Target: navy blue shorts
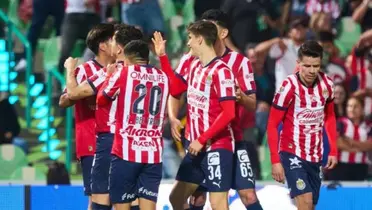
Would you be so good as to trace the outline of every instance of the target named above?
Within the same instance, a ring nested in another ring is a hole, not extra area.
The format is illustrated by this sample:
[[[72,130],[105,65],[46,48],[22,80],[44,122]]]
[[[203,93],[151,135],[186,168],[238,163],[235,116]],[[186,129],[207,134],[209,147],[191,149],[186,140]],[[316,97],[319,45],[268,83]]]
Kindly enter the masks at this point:
[[[111,158],[111,153],[114,137],[114,135],[110,133],[102,133],[97,136],[96,146],[96,150],[93,163],[91,175],[91,186],[92,194],[104,194],[108,193],[108,183],[110,166]]]
[[[255,188],[255,181],[254,174],[252,169],[250,160],[248,154],[247,144],[244,142],[237,142],[235,146],[235,150],[233,164],[233,179],[232,186],[231,188],[236,190],[253,189]]]
[[[232,168],[233,152],[223,149],[216,149],[216,150],[205,152],[201,152],[196,156],[194,156],[189,153],[188,152],[182,161],[177,174],[176,180],[186,182],[192,183],[200,185],[205,181],[205,186],[209,192],[225,192],[229,190],[231,186],[232,176]]]
[[[84,190],[84,194],[88,196],[92,195],[91,194],[91,185],[90,187],[91,173],[94,156],[84,156],[80,158],[82,171],[83,180]]]
[[[137,198],[142,198],[150,200],[156,202],[157,200],[159,187],[162,177],[162,163],[152,164],[145,164],[133,162],[126,161],[114,155],[112,155],[111,167],[110,171],[109,188],[110,199],[113,204],[122,203],[129,203],[133,201]]]
[[[280,152],[280,158],[284,169],[288,187],[289,187],[290,191],[291,198],[294,198],[300,195],[307,193],[312,193],[313,199],[313,204],[317,204],[319,198],[319,194],[321,185],[321,180],[323,175],[322,173],[321,162],[317,163],[313,163],[302,159],[295,155],[287,152]]]

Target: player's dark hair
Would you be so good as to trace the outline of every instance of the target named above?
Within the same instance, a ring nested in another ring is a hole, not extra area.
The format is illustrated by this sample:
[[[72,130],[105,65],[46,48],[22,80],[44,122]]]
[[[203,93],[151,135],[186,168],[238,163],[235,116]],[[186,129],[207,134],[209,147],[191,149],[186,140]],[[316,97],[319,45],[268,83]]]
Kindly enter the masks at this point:
[[[149,60],[149,50],[148,43],[142,40],[133,40],[124,46],[124,55],[130,59],[138,61],[144,61],[148,62]]]
[[[117,24],[116,29],[117,29],[115,33],[115,41],[120,45],[124,47],[125,46],[131,41],[134,40],[139,40],[143,38],[143,35],[141,31],[133,26],[122,24],[118,25]]]
[[[105,42],[111,39],[113,36],[115,32],[114,25],[109,23],[102,23],[93,27],[89,32],[86,39],[86,44],[89,49],[95,54],[97,55],[99,51],[99,44],[103,42]]]
[[[187,29],[188,31],[196,36],[201,36],[204,38],[205,42],[208,46],[213,46],[215,43],[217,39],[217,28],[214,23],[200,20],[190,24]]]
[[[308,40],[310,41],[304,41],[306,42],[302,44],[298,51],[298,57],[301,61],[304,56],[309,57],[318,58],[318,57],[322,59],[323,55],[323,48],[318,42],[313,40]]]
[[[218,26],[222,27],[229,30],[230,28],[230,19],[226,12],[221,11],[223,10],[214,9],[210,9],[203,13],[201,17],[202,20],[206,20],[215,22]]]

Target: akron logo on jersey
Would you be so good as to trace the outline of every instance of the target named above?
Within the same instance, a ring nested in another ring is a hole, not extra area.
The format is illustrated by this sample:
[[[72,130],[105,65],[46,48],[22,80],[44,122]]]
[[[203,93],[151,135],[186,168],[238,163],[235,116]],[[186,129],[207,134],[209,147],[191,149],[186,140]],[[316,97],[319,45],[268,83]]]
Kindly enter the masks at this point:
[[[299,178],[296,182],[296,186],[298,190],[304,190],[306,186],[305,182],[301,179]]]

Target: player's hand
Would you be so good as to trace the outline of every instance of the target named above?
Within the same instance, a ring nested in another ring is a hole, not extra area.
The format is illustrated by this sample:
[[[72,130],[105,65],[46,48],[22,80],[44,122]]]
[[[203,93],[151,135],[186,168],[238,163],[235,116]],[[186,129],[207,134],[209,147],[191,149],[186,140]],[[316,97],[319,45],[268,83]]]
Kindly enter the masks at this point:
[[[166,40],[163,40],[163,38],[161,34],[162,33],[155,31],[157,32],[154,32],[153,36],[152,41],[154,45],[154,49],[157,56],[161,56],[165,55],[165,46]]]
[[[333,156],[328,156],[327,166],[326,164],[325,169],[329,169],[328,170],[332,169],[336,166],[338,162],[337,157]]]
[[[194,141],[193,140],[189,146],[188,150],[190,153],[191,154],[195,156],[197,156],[197,155],[201,150],[203,147],[203,146],[199,141],[195,140]]]
[[[183,129],[184,128],[180,120],[176,118],[174,119],[169,119],[171,127],[171,133],[173,138],[178,141],[181,141],[181,136],[180,129]]]
[[[245,96],[246,96],[244,92],[242,92],[240,88],[237,86],[236,86],[235,90],[236,90],[235,92],[236,96],[236,100],[238,103],[242,102]]]
[[[107,67],[107,76],[109,76],[113,74],[116,70],[116,64],[108,64]]]
[[[278,45],[282,52],[285,52],[287,50],[287,46],[284,42],[283,39],[280,39],[278,43]]]
[[[68,71],[74,71],[77,65],[78,61],[78,60],[79,59],[70,57],[67,59],[66,60],[64,64],[64,66],[67,70]]]
[[[281,163],[276,163],[272,165],[272,178],[276,181],[280,183],[283,183],[284,185],[285,180],[284,171],[283,167]]]

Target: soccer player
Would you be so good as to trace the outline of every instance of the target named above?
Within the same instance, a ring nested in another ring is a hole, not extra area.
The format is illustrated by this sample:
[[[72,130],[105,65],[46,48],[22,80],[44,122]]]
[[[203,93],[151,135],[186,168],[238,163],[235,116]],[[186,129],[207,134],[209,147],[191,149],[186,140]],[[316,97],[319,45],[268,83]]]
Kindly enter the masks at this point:
[[[85,195],[89,196],[89,210],[91,207],[91,189],[90,185],[91,173],[91,166],[92,166],[96,143],[95,142],[95,97],[91,97],[79,100],[71,95],[68,90],[60,97],[59,105],[62,107],[68,107],[75,104],[75,118],[76,150],[77,158],[80,160],[83,174],[84,191]],[[88,34],[86,41],[88,48],[94,52],[96,56],[96,58],[81,65],[76,68],[71,76],[78,84],[83,84],[91,76],[97,72],[104,66],[114,61],[111,55],[110,39],[111,39],[115,32],[114,25],[110,24],[99,24],[92,29]]]
[[[322,167],[321,163],[323,154],[322,132],[324,125],[329,140],[330,148],[326,169],[333,169],[337,163],[336,128],[336,122],[333,99],[334,97],[334,85],[330,78],[324,73],[320,71],[323,49],[316,41],[307,41],[299,48],[297,64],[300,70],[294,74],[288,76],[277,91],[274,97],[267,128],[268,141],[270,149],[272,168],[272,175],[275,180],[284,184],[284,174],[289,188],[291,197],[295,199],[297,206],[299,210],[310,210],[314,209],[319,197],[322,175]],[[282,121],[283,127],[279,138],[277,128]]]
[[[188,113],[187,120],[187,130],[186,137],[190,142],[187,153],[180,166],[177,176],[177,181],[170,195],[170,201],[174,210],[183,210],[184,204],[189,196],[193,193],[204,180],[206,180],[206,185],[210,194],[210,202],[213,210],[228,209],[228,192],[231,186],[232,179],[234,142],[234,138],[230,126],[230,122],[235,118],[235,79],[233,74],[226,64],[218,58],[213,47],[217,39],[217,28],[213,23],[206,21],[197,21],[188,27],[189,40],[187,45],[191,48],[192,56],[196,56],[200,59],[195,59],[190,65],[190,70],[185,74],[178,78],[172,71],[165,52],[165,42],[159,33],[155,34],[154,44],[162,65],[162,69],[166,72],[170,79],[171,90],[170,91],[172,95],[176,97],[187,90]]]
[[[139,201],[140,209],[155,210],[159,187],[162,176],[162,133],[167,101],[169,90],[168,77],[164,72],[148,64],[149,58],[149,51],[148,44],[141,40],[134,40],[124,46],[119,39],[114,39],[116,51],[121,53],[117,56],[125,62],[121,64],[117,64],[116,71],[98,94],[97,99],[97,105],[104,105],[117,98],[116,124],[115,136],[112,151],[113,156],[111,162],[109,190],[111,202],[116,210],[129,210],[131,202],[138,197]]]
[[[93,164],[91,184],[92,190],[93,210],[100,210],[111,209],[108,188],[109,172],[111,157],[111,151],[113,143],[113,139],[115,130],[115,118],[117,107],[117,101],[115,100],[103,105],[98,104],[95,115],[97,142],[96,140],[97,148]],[[111,73],[109,69],[103,68],[99,72],[88,78],[87,82],[83,83],[78,86],[69,73],[67,75],[67,87],[74,93],[75,97],[82,98],[88,97],[96,94]],[[143,36],[141,31],[132,26],[131,26],[121,24],[115,27],[116,31],[113,39],[121,43],[126,44],[133,40],[141,39]],[[121,63],[125,61],[117,55],[122,54],[122,50],[112,47],[112,54],[116,59],[117,63]],[[66,67],[70,73],[73,68],[73,62],[70,67]],[[138,207],[134,201],[132,210],[138,209]],[[115,45],[115,42],[113,40],[112,44]]]
[[[229,34],[229,18],[227,14],[220,10],[212,9],[203,13],[201,17],[202,20],[211,21],[217,26],[218,34],[218,38],[214,46],[217,55],[221,56],[220,59],[225,62],[232,71],[237,81],[237,99],[235,119],[232,123],[232,127],[236,143],[235,148],[233,168],[233,180],[231,188],[237,190],[242,202],[248,210],[263,210],[257,198],[255,190],[255,180],[248,154],[247,144],[243,140],[243,126],[247,119],[251,119],[247,111],[255,111],[256,101],[255,93],[256,89],[253,72],[249,59],[237,52],[232,51],[225,46],[225,41]],[[206,196],[201,192],[207,190],[200,187],[190,200],[190,210],[203,210]],[[186,54],[176,71],[181,73],[190,69],[188,65],[195,58]],[[171,103],[177,102],[177,100],[171,100]],[[170,114],[172,117],[174,114]]]

